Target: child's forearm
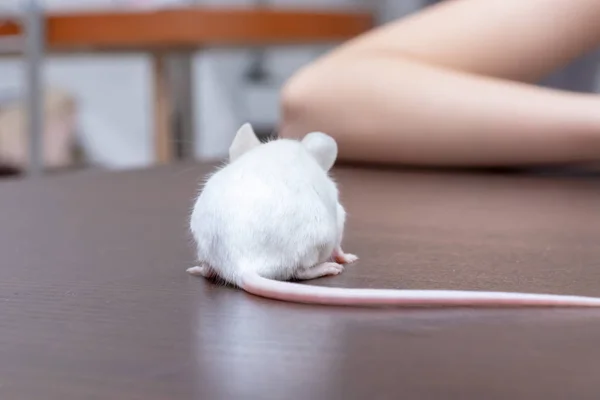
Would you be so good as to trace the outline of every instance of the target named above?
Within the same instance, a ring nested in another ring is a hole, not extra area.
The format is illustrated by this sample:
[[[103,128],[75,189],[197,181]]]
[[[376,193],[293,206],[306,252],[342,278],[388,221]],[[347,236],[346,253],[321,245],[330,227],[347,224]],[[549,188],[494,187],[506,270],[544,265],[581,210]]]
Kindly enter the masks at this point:
[[[573,163],[600,160],[600,96],[576,94],[458,72],[399,58],[376,55],[359,59],[340,60],[311,65],[288,82],[282,93],[283,113],[281,136],[298,137],[315,130],[322,130],[338,140],[340,160],[392,163],[427,166],[490,166],[559,163]]]

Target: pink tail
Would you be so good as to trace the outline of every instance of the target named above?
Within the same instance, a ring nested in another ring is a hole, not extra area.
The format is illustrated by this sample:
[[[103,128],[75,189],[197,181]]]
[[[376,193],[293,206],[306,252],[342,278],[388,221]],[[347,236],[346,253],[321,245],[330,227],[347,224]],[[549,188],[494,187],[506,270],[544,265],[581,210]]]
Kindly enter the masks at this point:
[[[321,287],[267,279],[253,273],[247,273],[242,278],[241,287],[248,293],[267,298],[291,302],[328,305],[363,306],[371,305],[422,306],[440,306],[444,307],[453,306],[526,307],[600,307],[600,298],[578,296],[501,292],[464,291],[442,290],[398,290],[376,289],[356,289]]]

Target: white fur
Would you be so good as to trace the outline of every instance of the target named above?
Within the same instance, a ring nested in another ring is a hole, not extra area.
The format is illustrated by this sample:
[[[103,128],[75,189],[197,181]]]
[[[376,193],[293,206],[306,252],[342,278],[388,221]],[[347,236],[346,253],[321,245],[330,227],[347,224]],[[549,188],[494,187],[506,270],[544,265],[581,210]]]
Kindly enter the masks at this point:
[[[298,270],[306,269],[328,260],[336,246],[340,243],[345,217],[344,211],[338,201],[338,190],[333,180],[328,177],[327,170],[333,165],[337,152],[335,142],[323,133],[312,134],[304,141],[280,139],[260,144],[248,123],[238,131],[230,150],[230,163],[209,178],[195,203],[191,218],[191,230],[196,241],[199,262],[213,268],[222,279],[234,284],[240,284],[241,275],[250,269],[267,278],[285,280],[292,278]]]

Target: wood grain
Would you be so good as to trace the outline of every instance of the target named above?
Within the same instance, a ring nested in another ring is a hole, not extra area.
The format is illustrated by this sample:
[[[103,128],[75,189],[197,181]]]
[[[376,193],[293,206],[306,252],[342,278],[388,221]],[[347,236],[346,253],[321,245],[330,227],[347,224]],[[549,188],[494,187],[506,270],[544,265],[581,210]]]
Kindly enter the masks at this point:
[[[600,310],[359,309],[299,305],[261,299],[187,275],[184,270],[195,262],[187,225],[191,203],[203,178],[213,167],[190,164],[174,164],[149,170],[108,173],[93,171],[32,181],[0,181],[0,399],[5,400],[41,399],[50,400],[101,399],[155,400],[220,399],[494,399],[596,400],[600,391]],[[338,277],[315,280],[312,284],[344,287],[486,289],[600,295],[600,186],[596,178],[550,177],[386,171],[345,168],[334,170],[349,216],[344,248],[362,258]]]
[[[187,8],[152,11],[103,11],[54,14],[49,14],[46,21],[47,31],[47,45],[51,50],[58,51],[84,49],[115,49],[186,48],[200,46],[235,46],[314,43],[319,42],[334,42],[351,38],[371,28],[373,23],[371,14],[367,13],[328,12],[324,11],[318,12],[260,8],[195,8]],[[18,25],[10,24],[0,28],[0,34],[13,34],[18,32]]]

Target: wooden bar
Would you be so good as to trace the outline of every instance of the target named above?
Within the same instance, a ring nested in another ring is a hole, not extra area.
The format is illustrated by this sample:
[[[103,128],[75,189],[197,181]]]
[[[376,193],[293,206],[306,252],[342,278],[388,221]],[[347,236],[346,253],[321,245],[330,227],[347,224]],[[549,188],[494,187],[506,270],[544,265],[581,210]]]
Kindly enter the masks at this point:
[[[166,55],[161,53],[153,54],[152,62],[153,64],[153,93],[154,132],[154,139],[155,159],[158,164],[165,164],[170,162],[173,157],[173,146],[172,135],[170,127],[173,106],[166,68]]]
[[[127,49],[170,48],[205,46],[226,46],[296,44],[337,41],[348,39],[372,28],[372,17],[369,13],[321,12],[252,8],[194,8],[145,11],[105,11],[49,14],[46,21],[47,33],[47,48],[56,51],[95,48],[111,50]],[[18,24],[9,24],[0,29],[0,34],[15,34],[19,32]]]
[[[21,30],[20,26],[16,23],[12,21],[5,21],[2,19],[0,19],[0,37],[3,36],[11,36],[20,34]]]

